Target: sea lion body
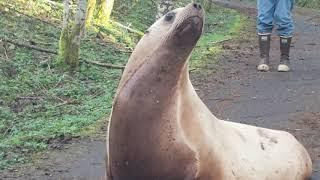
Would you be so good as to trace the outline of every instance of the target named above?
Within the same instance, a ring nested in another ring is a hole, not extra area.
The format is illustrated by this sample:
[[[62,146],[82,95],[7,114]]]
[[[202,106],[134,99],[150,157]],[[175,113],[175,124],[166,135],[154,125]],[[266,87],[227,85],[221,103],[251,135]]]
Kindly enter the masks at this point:
[[[217,119],[208,109],[197,95],[189,79],[187,60],[202,33],[204,14],[199,4],[189,4],[185,8],[181,8],[169,13],[155,23],[137,45],[129,60],[119,85],[115,99],[109,125],[107,144],[107,180],[114,180],[304,180],[310,177],[312,164],[309,155],[299,142],[289,133],[229,122]]]

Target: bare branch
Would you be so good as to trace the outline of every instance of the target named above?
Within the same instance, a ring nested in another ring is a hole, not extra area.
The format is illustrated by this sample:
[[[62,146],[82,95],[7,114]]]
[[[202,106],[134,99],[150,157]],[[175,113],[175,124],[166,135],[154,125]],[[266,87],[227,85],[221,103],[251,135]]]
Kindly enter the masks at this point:
[[[57,54],[57,52],[52,50],[42,48],[35,46],[22,43],[16,42],[12,40],[8,39],[2,39],[2,41],[13,44],[19,46],[27,48],[32,49],[39,51],[48,53],[53,54]]]
[[[102,67],[110,68],[115,69],[123,69],[126,67],[121,65],[116,65],[104,63],[99,62],[95,61],[91,61],[85,60],[83,61],[86,62],[86,63]]]
[[[67,100],[65,101],[64,101],[61,103],[55,106],[56,107],[58,107],[66,105],[71,105],[69,104],[75,105],[82,104],[78,101],[74,100]]]
[[[141,36],[145,35],[144,34],[144,33],[140,31],[129,27],[122,24],[118,22],[113,21],[112,23],[122,28],[123,28],[132,33],[135,33]]]
[[[40,97],[30,96],[26,96],[22,97],[17,97],[17,99],[25,99],[34,100],[43,99],[43,97],[39,96]]]

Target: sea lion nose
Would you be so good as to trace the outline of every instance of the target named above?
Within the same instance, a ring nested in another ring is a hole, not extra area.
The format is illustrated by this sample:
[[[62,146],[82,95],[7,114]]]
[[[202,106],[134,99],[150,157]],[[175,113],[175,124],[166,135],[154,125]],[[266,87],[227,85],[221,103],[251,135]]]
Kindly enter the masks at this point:
[[[197,3],[193,3],[193,7],[197,9],[197,10],[201,10],[202,8],[202,6],[201,5]]]

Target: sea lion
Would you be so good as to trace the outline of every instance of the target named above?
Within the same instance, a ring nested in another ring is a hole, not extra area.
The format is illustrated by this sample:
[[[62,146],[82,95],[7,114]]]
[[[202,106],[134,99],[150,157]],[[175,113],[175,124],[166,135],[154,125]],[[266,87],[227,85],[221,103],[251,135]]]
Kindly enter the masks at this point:
[[[303,146],[289,133],[220,120],[212,114],[198,96],[189,79],[187,62],[191,53],[203,31],[204,17],[204,12],[199,4],[191,3],[185,7],[174,10],[157,21],[151,26],[135,48],[126,66],[115,97],[108,130],[107,147],[107,180],[114,180],[304,180],[310,177],[312,165],[309,155]]]

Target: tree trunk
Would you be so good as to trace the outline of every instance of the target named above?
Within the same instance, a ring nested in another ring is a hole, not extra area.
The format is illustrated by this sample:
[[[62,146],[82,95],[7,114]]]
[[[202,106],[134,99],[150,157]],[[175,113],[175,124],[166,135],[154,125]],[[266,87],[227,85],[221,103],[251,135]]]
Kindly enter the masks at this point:
[[[64,4],[63,19],[62,30],[60,36],[59,45],[58,56],[58,60],[59,64],[65,64],[67,56],[69,52],[69,38],[71,29],[69,21],[70,21],[70,4],[69,0],[64,0]]]
[[[157,15],[157,19],[161,18],[163,16],[170,11],[173,10],[174,6],[172,5],[174,5],[173,0],[158,0],[158,5],[157,9],[158,9]]]
[[[87,14],[86,17],[86,27],[90,27],[92,24],[94,13],[96,5],[96,0],[88,0]]]
[[[110,18],[114,3],[114,0],[97,0],[97,7],[96,20],[98,24],[106,24],[110,19]]]
[[[69,0],[65,0],[64,3],[63,26],[62,32],[61,32],[59,44],[58,61],[62,64],[63,64],[68,67],[66,68],[72,71],[75,70],[78,65],[79,54],[80,42],[82,36],[83,36],[85,28],[86,11],[86,7],[87,1],[85,0],[78,0],[77,10],[75,20],[72,27],[70,20],[70,15]]]

